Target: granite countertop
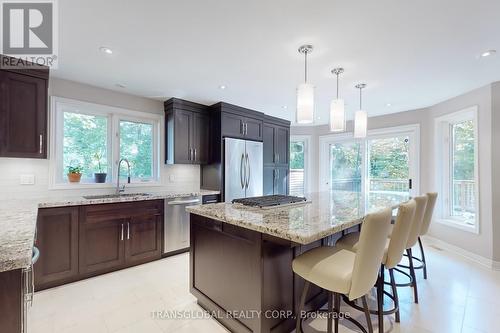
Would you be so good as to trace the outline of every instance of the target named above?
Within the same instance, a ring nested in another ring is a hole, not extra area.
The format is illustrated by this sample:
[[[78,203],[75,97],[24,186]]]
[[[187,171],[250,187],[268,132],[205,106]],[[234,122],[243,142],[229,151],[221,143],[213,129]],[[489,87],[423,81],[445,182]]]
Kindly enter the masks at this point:
[[[5,200],[0,202],[0,272],[29,267],[31,262],[32,250],[35,233],[38,208],[44,208],[87,205],[138,201],[164,199],[185,196],[193,196],[219,194],[221,192],[215,191],[201,190],[197,192],[153,192],[146,196],[131,196],[115,198],[93,199],[86,199],[81,196],[60,197],[36,199],[16,200]]]
[[[375,193],[364,197],[358,192],[324,192],[307,194],[306,198],[311,202],[281,208],[263,209],[243,206],[238,204],[222,203],[211,204],[200,206],[192,206],[185,208],[191,213],[259,232],[304,245],[334,234],[361,223],[365,215],[370,212],[389,207],[395,209],[403,202],[408,200],[407,196],[395,194],[390,195]]]

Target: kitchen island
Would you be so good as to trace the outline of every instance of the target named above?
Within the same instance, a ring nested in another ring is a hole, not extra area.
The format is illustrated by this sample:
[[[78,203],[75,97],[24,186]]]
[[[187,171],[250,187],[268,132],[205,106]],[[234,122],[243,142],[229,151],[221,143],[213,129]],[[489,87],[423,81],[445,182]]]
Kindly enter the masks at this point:
[[[356,192],[327,192],[307,194],[308,203],[269,209],[247,207],[236,204],[222,203],[188,207],[187,210],[191,213],[190,286],[191,293],[197,298],[198,304],[210,312],[216,319],[233,332],[291,332],[295,326],[294,311],[298,303],[304,281],[292,273],[292,260],[302,253],[315,247],[333,244],[343,231],[361,224],[365,215],[369,212],[389,207],[395,208],[409,198],[399,195],[372,194],[364,196]],[[327,296],[319,287],[310,288],[305,310],[317,309],[326,302]]]

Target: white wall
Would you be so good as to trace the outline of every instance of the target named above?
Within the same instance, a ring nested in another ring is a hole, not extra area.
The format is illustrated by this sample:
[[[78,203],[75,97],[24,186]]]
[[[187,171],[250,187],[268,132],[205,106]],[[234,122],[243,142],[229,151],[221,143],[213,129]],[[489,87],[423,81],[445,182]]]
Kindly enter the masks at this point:
[[[110,189],[80,190],[48,190],[49,170],[49,160],[28,159],[0,158],[0,199],[34,198],[52,196],[89,194],[110,192]],[[55,96],[68,98],[138,111],[163,114],[163,102],[132,95],[117,92],[70,81],[55,78],[51,78],[49,82],[49,96]],[[161,187],[135,187],[132,191],[192,191],[199,190],[200,184],[200,177],[199,166],[181,165],[168,166],[161,163],[160,171]],[[35,185],[19,185],[19,177],[23,174],[35,174]],[[162,131],[160,152],[161,156],[160,161],[164,161],[164,136]],[[173,175],[173,181],[170,181],[170,175]]]
[[[436,223],[431,224],[430,235],[451,244],[488,259],[500,258],[500,226],[498,221],[493,229],[493,216],[500,216],[500,174],[494,178],[496,182],[496,214],[492,216],[492,148],[495,152],[497,171],[500,166],[500,150],[493,147],[492,142],[500,143],[500,83],[486,86],[427,108],[369,118],[368,129],[375,129],[414,124],[420,124],[420,189],[422,193],[436,190],[434,156],[434,119],[444,114],[455,112],[474,105],[478,105],[479,156],[480,200],[480,231],[479,235]],[[319,136],[330,134],[327,124],[320,126],[295,126],[291,128],[291,135],[311,135],[311,171],[313,176],[314,190],[319,189]],[[496,110],[495,123],[492,125],[492,86],[495,91]],[[347,125],[347,130],[352,131],[353,125],[351,120]],[[492,139],[492,127],[496,136]],[[495,256],[492,254],[495,243]]]

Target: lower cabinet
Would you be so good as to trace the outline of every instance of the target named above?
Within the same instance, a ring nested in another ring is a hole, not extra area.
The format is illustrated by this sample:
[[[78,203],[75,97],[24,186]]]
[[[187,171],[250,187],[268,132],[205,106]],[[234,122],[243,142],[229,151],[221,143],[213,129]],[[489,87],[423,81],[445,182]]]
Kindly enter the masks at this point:
[[[75,278],[78,274],[78,217],[79,207],[63,207],[57,208],[39,209],[37,225],[37,236],[35,244],[43,253],[34,266],[35,281],[38,287],[50,287],[51,285],[60,281],[68,281]]]
[[[40,259],[35,265],[35,288],[39,290],[96,275],[143,263],[161,258],[162,252],[163,218],[163,200],[94,205],[87,206],[40,209],[37,230],[37,239],[36,244],[40,251]]]

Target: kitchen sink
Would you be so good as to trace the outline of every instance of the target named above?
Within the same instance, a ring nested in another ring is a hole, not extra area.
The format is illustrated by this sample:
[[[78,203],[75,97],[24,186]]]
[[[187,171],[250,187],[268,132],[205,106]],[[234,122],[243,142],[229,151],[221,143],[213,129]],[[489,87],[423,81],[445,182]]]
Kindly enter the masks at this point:
[[[83,198],[88,199],[103,199],[114,198],[133,197],[142,197],[149,196],[152,194],[146,193],[125,193],[121,194],[115,194],[97,195],[93,195],[83,196]]]

